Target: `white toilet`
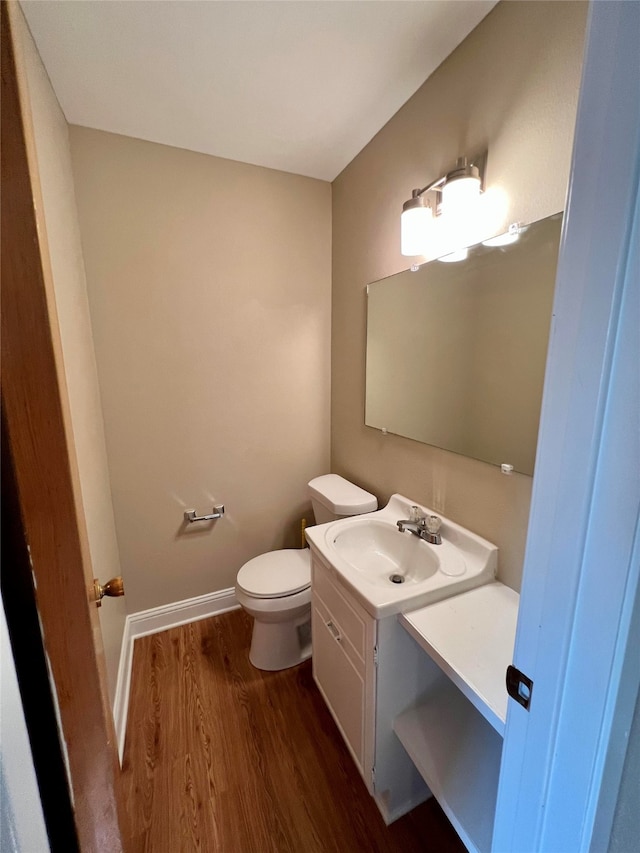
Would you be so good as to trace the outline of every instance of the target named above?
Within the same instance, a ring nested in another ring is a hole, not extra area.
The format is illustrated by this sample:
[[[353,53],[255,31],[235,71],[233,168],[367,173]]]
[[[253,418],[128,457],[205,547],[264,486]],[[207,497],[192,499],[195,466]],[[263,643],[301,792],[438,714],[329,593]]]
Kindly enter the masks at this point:
[[[254,619],[254,624],[249,659],[257,669],[273,671],[285,669],[300,663],[311,655],[311,595],[310,550],[305,548],[278,550],[255,557],[242,566],[237,575],[236,588],[236,600]],[[329,474],[312,479],[308,485],[316,523],[321,524],[341,518],[377,510],[377,498],[338,475]]]

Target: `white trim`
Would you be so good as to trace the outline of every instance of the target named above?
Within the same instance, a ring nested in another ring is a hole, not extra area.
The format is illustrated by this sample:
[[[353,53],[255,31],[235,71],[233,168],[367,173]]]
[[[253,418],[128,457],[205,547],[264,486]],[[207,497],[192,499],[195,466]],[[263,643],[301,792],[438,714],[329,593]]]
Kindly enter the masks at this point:
[[[117,674],[116,685],[113,707],[113,715],[119,760],[122,766],[126,729],[133,650],[133,640],[131,636],[129,616],[126,617],[122,640],[120,657]]]
[[[131,637],[134,639],[156,633],[239,608],[233,588],[222,590],[131,614],[126,618],[131,626]]]
[[[138,638],[157,633],[239,608],[234,589],[230,588],[149,609],[128,615],[125,621],[113,708],[113,712],[120,763],[122,763],[126,731],[134,642]]]
[[[422,792],[399,804],[390,810],[382,795],[375,793],[373,795],[376,804],[386,825],[388,826],[405,815],[412,810],[425,802],[434,795],[426,790],[426,785]],[[443,803],[441,807],[448,815],[447,808]],[[460,836],[460,831],[455,825],[454,827]],[[450,818],[450,822],[454,823],[455,818]]]

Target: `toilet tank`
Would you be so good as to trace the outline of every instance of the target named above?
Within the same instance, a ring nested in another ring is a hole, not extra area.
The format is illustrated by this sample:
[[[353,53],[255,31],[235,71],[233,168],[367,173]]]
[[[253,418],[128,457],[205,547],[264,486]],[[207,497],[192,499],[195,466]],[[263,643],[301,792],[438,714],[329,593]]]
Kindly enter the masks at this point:
[[[336,474],[326,474],[313,479],[308,484],[316,524],[323,524],[344,517],[352,516],[375,511],[378,505],[376,497],[359,487]]]

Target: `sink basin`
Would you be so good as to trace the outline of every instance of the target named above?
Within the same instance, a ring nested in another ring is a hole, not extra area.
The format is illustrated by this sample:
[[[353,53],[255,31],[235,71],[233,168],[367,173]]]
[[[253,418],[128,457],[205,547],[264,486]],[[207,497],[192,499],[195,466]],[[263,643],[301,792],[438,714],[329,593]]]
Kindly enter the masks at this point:
[[[497,568],[497,547],[443,516],[441,529],[442,545],[433,545],[408,532],[399,532],[396,522],[409,517],[410,507],[416,503],[398,494],[391,497],[386,507],[379,511],[308,528],[305,532],[314,556],[334,572],[336,579],[352,593],[372,616],[379,618],[424,606],[494,580]],[[432,509],[418,505],[424,515],[436,514]]]
[[[396,526],[382,521],[369,518],[365,520],[359,519],[347,520],[332,525],[328,535],[328,540],[338,554],[371,584],[408,583],[414,584],[423,582],[438,571],[440,561],[434,549],[424,548],[424,543],[413,535],[400,535]]]

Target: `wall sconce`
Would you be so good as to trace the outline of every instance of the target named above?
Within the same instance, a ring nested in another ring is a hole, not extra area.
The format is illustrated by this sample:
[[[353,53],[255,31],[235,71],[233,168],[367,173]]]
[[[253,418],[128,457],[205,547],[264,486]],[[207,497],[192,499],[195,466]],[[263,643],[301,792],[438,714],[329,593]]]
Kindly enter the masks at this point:
[[[434,217],[434,211],[425,197],[427,193],[436,192],[441,194],[440,212],[436,208],[435,215],[439,213],[448,220],[451,236],[455,240],[456,230],[465,231],[468,224],[470,209],[472,212],[481,192],[486,155],[475,163],[467,163],[467,157],[460,157],[454,169],[421,189],[413,189],[412,198],[404,203],[401,219],[401,253],[406,256],[425,255],[429,250],[429,239]]]

